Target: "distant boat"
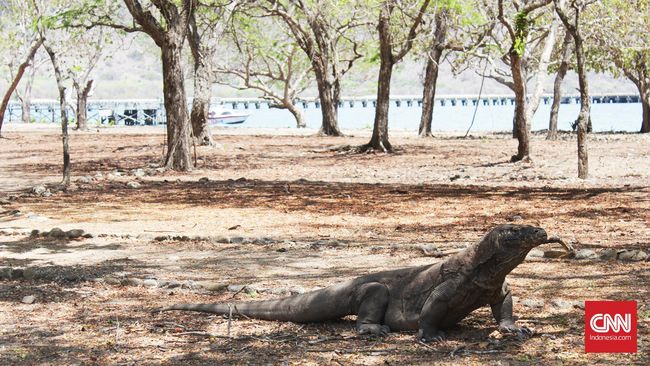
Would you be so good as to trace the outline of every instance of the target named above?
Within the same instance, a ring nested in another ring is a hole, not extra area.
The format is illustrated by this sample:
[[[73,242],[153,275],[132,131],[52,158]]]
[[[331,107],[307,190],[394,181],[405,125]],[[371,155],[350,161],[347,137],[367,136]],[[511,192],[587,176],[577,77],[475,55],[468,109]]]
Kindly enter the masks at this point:
[[[246,121],[246,119],[251,115],[248,113],[243,113],[235,110],[223,108],[215,108],[210,110],[208,117],[209,124],[226,124],[230,125],[235,124],[240,124]]]

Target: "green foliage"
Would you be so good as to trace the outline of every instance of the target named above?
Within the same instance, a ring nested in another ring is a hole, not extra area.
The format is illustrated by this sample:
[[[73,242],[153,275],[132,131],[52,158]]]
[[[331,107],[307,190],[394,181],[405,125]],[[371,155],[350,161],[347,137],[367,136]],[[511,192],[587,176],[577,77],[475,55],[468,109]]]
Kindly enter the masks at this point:
[[[528,36],[531,24],[528,18],[528,13],[524,11],[518,11],[515,17],[515,38],[514,42],[513,47],[514,52],[520,57],[524,56]]]

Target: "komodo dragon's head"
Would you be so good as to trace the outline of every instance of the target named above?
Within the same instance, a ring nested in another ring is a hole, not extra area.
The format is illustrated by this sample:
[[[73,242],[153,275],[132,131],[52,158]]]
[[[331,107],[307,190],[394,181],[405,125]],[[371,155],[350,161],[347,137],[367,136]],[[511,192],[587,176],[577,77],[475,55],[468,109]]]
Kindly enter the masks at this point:
[[[497,280],[504,277],[522,262],[530,250],[539,245],[551,242],[558,242],[559,239],[554,237],[549,238],[545,230],[541,228],[527,225],[515,225],[510,224],[498,226],[488,233],[474,249],[473,263],[480,268],[482,272],[486,275],[482,280],[492,279]]]

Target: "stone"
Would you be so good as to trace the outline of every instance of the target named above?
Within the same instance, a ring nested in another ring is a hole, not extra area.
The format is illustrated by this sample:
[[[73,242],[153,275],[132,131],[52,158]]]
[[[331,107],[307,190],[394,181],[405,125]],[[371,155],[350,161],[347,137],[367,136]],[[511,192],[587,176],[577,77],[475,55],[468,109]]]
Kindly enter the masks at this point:
[[[146,280],[142,281],[142,284],[148,287],[158,287],[158,281],[153,279],[154,278],[147,278]]]
[[[33,280],[38,278],[41,277],[41,272],[40,268],[36,267],[28,267],[23,270],[23,278],[27,280]]]
[[[13,269],[10,267],[0,267],[0,279],[3,280],[11,280],[13,277]]]
[[[568,256],[568,254],[566,251],[560,250],[547,250],[545,251],[544,252],[544,257],[547,258],[563,258]]]
[[[205,177],[201,177],[198,181],[200,183],[207,183],[209,182],[209,178]]]
[[[560,310],[569,310],[573,308],[573,303],[560,299],[555,299],[551,301],[551,305],[555,308],[559,309]]]
[[[30,236],[30,237],[34,238],[40,236],[41,234],[41,232],[39,230],[35,229],[31,231]]]
[[[618,259],[624,261],[643,261],[647,259],[648,259],[648,254],[642,250],[638,250],[634,249],[636,250],[626,250],[618,254]]]
[[[544,300],[540,299],[525,299],[521,301],[521,305],[531,308],[539,309],[543,308],[544,304]]]
[[[32,187],[31,191],[32,193],[40,196],[41,195],[47,191],[48,191],[46,187],[41,185],[37,185],[37,186]]]
[[[48,237],[55,238],[65,238],[67,237],[67,233],[61,229],[57,227],[51,229],[47,235]]]
[[[228,289],[228,285],[223,283],[211,283],[213,284],[209,284],[205,285],[205,289],[209,291],[216,292],[221,292]]]
[[[132,174],[137,177],[144,177],[146,174],[144,170],[140,168],[139,168],[132,171]]]
[[[514,215],[510,217],[509,220],[513,222],[518,222],[523,221],[523,217],[520,215]]]
[[[101,172],[97,172],[94,176],[95,179],[100,180],[104,178],[103,174]]]
[[[103,279],[106,284],[113,285],[121,285],[122,283],[122,281],[115,277],[109,276]]]
[[[244,243],[245,239],[246,238],[240,237],[233,237],[231,238],[230,239],[230,243],[236,244],[240,244]]]
[[[126,184],[127,187],[133,189],[137,189],[141,187],[141,184],[137,182],[133,181],[131,181]]]
[[[48,190],[41,194],[42,197],[48,197],[52,196],[52,193]]]
[[[428,243],[430,244],[420,244],[418,248],[422,251],[425,256],[433,256],[437,254],[438,253],[438,249],[434,244]]]
[[[575,252],[575,254],[574,258],[577,260],[597,259],[599,257],[598,256],[595,251],[588,249],[580,249]]]
[[[243,290],[243,289],[247,286],[243,285],[232,284],[227,286],[227,290],[230,292],[239,292]]]
[[[295,295],[296,294],[302,294],[306,292],[306,290],[302,287],[299,286],[295,287],[290,290],[291,294]]]
[[[154,239],[154,240],[159,241],[164,241],[169,239],[169,236],[165,235],[160,235],[162,236],[156,236]]]
[[[614,260],[617,258],[618,252],[616,249],[610,249],[605,249],[601,251],[600,252],[600,256],[599,254],[601,260]]]
[[[131,278],[126,278],[123,280],[122,281],[122,285],[131,286],[140,286],[144,285],[144,281],[143,280],[138,278],[130,277]]]
[[[92,177],[88,176],[84,176],[77,178],[76,182],[79,183],[84,184],[88,184],[92,183],[93,179]]]
[[[219,236],[212,239],[217,243],[223,243],[221,244],[231,243],[231,242],[230,238],[223,236]]]
[[[276,288],[273,288],[269,290],[270,293],[274,295],[287,295],[291,293],[291,292],[288,288],[284,287],[280,287]]]
[[[545,254],[545,252],[541,250],[537,249],[532,249],[528,254],[526,258],[526,259],[539,258],[543,258]]]
[[[86,233],[82,235],[82,237],[87,239],[94,238],[94,234],[90,233]]]
[[[32,304],[34,303],[36,299],[35,296],[31,295],[29,295],[22,298],[21,302],[25,304]]]
[[[81,229],[71,229],[66,232],[66,235],[68,239],[77,239],[83,237],[83,236],[85,233],[85,231]]]
[[[7,205],[11,204],[11,201],[8,199],[0,199],[0,205]]]

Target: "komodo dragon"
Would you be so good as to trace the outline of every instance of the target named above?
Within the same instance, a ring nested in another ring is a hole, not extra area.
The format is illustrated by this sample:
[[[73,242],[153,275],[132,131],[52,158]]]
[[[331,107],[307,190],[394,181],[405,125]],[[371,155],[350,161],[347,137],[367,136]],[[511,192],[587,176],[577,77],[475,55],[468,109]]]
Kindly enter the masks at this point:
[[[512,296],[504,277],[523,261],[530,250],[538,245],[551,242],[560,242],[569,250],[573,250],[558,238],[548,238],[544,229],[526,225],[502,225],[493,229],[477,244],[455,254],[447,260],[430,265],[386,271],[367,275],[315,291],[274,300],[227,304],[177,304],[154,311],[180,310],[212,313],[226,315],[230,313],[258,319],[295,322],[300,323],[333,320],[349,315],[357,315],[357,331],[361,334],[385,335],[391,330],[419,330],[418,339],[425,341],[440,341],[444,336],[442,330],[451,327],[479,307],[489,304],[501,332],[528,332],[527,328],[519,328],[515,324],[512,312]]]

